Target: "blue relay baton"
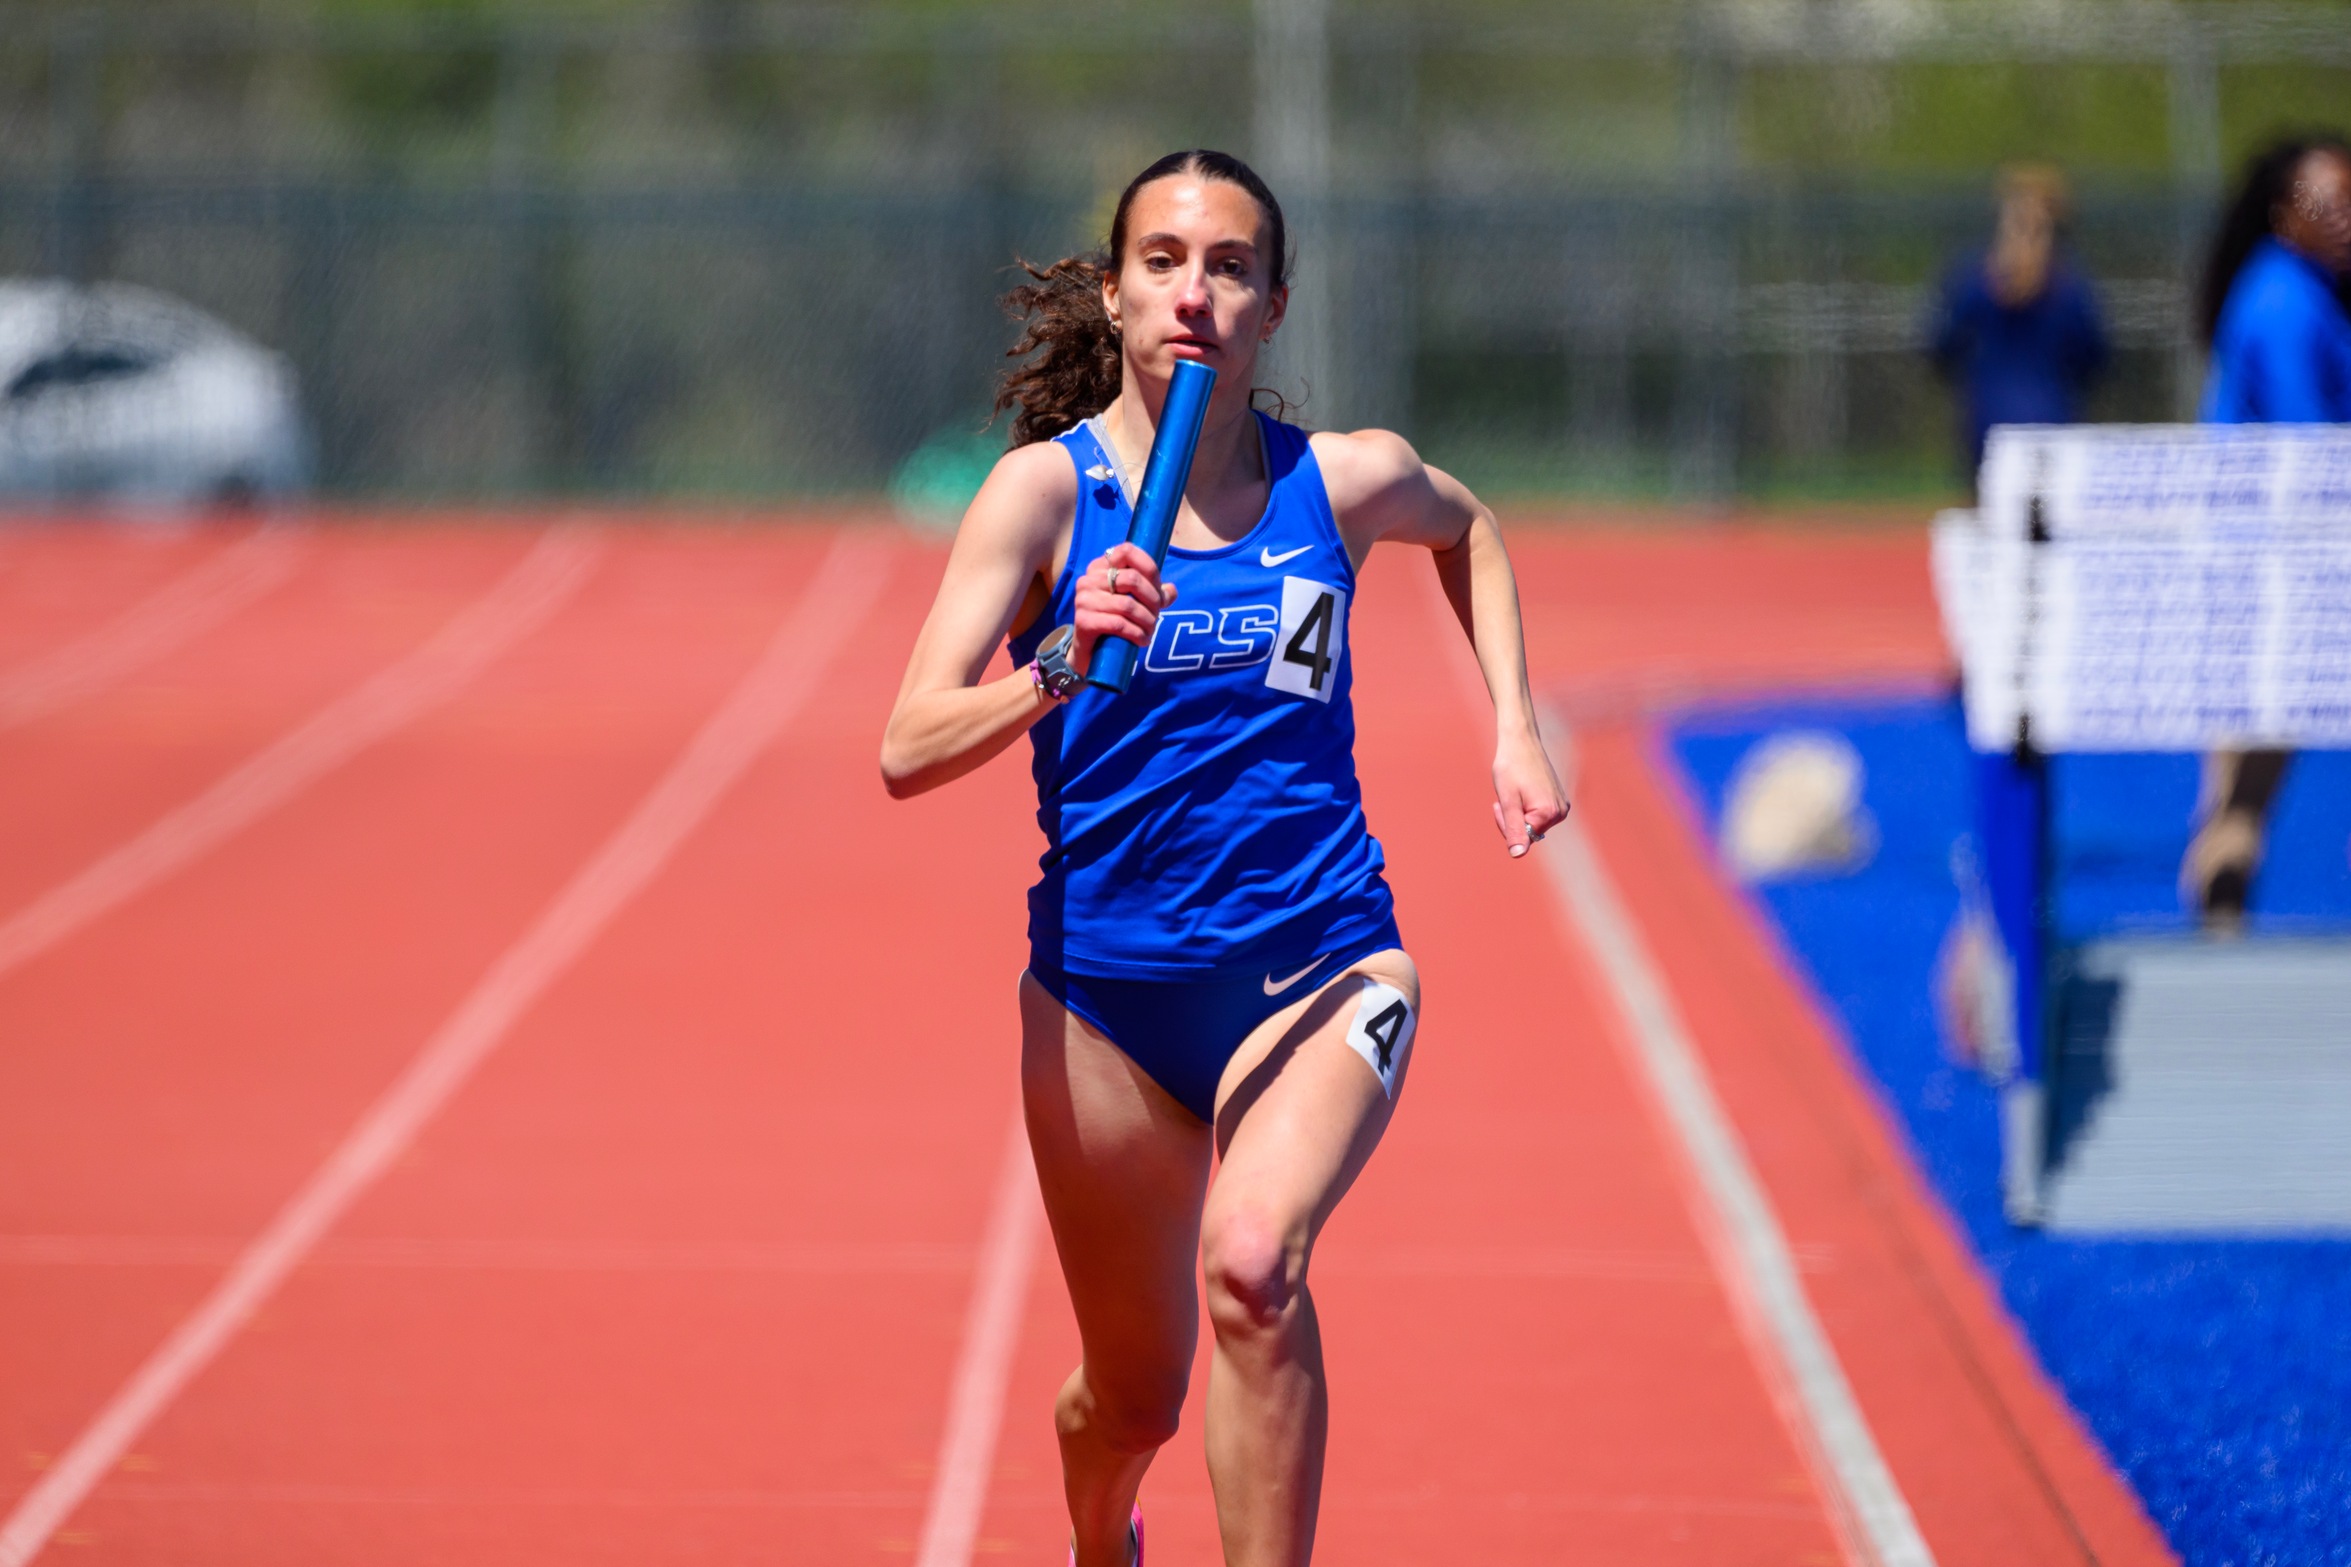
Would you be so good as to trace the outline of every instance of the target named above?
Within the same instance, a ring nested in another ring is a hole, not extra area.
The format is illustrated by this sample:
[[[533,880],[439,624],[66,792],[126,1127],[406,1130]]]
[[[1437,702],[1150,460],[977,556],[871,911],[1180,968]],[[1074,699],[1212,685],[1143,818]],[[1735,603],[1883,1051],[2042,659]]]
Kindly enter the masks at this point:
[[[1179,360],[1175,366],[1138,493],[1128,539],[1163,565],[1175,521],[1181,505],[1217,371],[1195,360]],[[1123,638],[1105,636],[1097,643],[1087,677],[1090,684],[1123,694],[1131,680],[1139,648]]]

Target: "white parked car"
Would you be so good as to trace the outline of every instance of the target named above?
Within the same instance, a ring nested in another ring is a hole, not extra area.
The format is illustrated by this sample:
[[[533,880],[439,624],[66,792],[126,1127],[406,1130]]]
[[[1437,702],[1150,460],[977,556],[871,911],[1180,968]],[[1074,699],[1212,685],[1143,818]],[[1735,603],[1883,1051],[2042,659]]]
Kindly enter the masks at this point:
[[[308,477],[308,448],[290,363],[192,307],[154,291],[126,285],[83,286],[53,281],[0,281],[0,500],[93,498],[172,505],[278,498],[300,489]]]

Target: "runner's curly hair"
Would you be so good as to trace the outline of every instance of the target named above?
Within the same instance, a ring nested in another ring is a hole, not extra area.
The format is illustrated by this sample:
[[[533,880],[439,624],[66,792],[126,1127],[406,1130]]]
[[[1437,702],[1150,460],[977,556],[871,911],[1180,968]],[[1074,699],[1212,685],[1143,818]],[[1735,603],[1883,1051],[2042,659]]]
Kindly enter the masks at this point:
[[[1044,268],[1020,262],[1031,281],[1010,289],[1001,303],[1024,330],[1006,356],[1023,361],[1004,373],[993,405],[997,414],[1016,408],[1010,443],[1015,448],[1054,437],[1107,407],[1120,391],[1122,347],[1102,302],[1102,281],[1124,254],[1130,209],[1139,191],[1156,180],[1186,174],[1237,185],[1254,199],[1263,215],[1276,287],[1286,287],[1291,273],[1286,224],[1280,205],[1261,177],[1237,156],[1211,150],[1192,149],[1163,156],[1143,170],[1125,188],[1115,206],[1106,250],[1062,259]]]

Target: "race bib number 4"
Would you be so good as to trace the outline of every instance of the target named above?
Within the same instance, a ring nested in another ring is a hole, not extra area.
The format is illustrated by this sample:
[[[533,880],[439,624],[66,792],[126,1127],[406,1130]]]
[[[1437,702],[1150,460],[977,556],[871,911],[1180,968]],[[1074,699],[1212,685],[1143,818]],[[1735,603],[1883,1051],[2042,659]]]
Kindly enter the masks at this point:
[[[1315,581],[1294,576],[1283,578],[1281,611],[1266,681],[1269,687],[1327,703],[1336,689],[1338,668],[1343,657],[1348,598],[1346,591]]]
[[[1377,1074],[1386,1097],[1393,1099],[1399,1079],[1405,1068],[1418,1022],[1410,1001],[1395,987],[1366,975],[1346,1041]]]

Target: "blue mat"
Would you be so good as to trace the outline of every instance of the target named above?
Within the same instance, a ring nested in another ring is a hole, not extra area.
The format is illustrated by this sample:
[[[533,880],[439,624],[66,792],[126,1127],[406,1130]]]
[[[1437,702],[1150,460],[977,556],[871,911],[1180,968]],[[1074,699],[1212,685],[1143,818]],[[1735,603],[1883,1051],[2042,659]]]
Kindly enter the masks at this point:
[[[1718,822],[1731,770],[1757,739],[1790,727],[1836,731],[1855,745],[1868,772],[1864,799],[1881,835],[1875,858],[1852,875],[1775,883],[1759,893],[1797,963],[1842,1022],[1857,1060],[1907,1127],[1914,1155],[1953,1211],[2032,1345],[2191,1567],[2351,1564],[2351,1241],[2085,1241],[2014,1229],[2001,1214],[1995,1093],[1979,1073],[1953,1062],[1940,1039],[1929,986],[1939,946],[1958,905],[1951,858],[1970,821],[1967,752],[1954,703],[1915,701],[1748,707],[1687,713],[1669,732],[1670,750],[1708,823]],[[2053,832],[2062,888],[2057,921],[2068,940],[2123,929],[2185,928],[2173,877],[2191,828],[2199,775],[2194,758],[2079,757],[2058,759]],[[2255,929],[2351,929],[2351,755],[2298,756],[2274,814],[2271,859],[2255,889]]]

